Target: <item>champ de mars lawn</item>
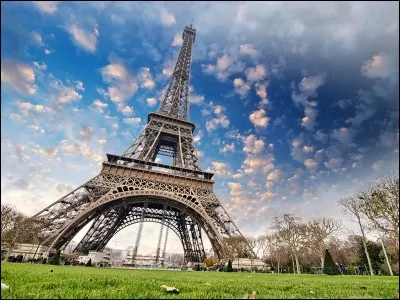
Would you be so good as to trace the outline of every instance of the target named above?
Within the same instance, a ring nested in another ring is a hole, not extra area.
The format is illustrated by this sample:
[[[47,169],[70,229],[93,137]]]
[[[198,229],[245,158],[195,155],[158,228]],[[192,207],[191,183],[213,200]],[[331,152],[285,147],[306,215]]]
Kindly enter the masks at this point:
[[[399,276],[360,276],[348,275],[342,276],[310,275],[251,273],[238,273],[191,271],[159,270],[143,270],[121,269],[69,266],[39,265],[23,263],[9,263],[5,262],[1,264],[2,282],[8,285],[10,289],[4,289],[1,293],[2,298],[114,298],[148,298],[152,299],[161,298],[217,298],[242,299],[246,292],[258,291],[257,298],[383,298],[394,299],[398,298]],[[161,288],[161,284],[174,287],[180,290],[179,294],[170,294]]]

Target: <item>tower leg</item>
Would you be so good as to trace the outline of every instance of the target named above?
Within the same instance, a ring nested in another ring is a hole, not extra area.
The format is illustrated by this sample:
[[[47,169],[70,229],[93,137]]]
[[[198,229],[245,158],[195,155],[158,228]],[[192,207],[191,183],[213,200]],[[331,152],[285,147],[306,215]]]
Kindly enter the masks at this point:
[[[158,263],[160,255],[160,251],[162,236],[164,224],[161,224],[161,226],[159,236],[158,244],[156,254],[156,264]]]
[[[163,210],[163,215],[161,225],[159,237],[157,248],[156,257],[156,264],[158,263],[160,255],[162,235],[163,231],[164,223],[165,216],[167,208],[167,205],[164,205]]]
[[[138,233],[136,241],[135,246],[132,257],[132,263],[135,263],[136,258],[140,241],[141,237],[142,229],[143,231],[144,218],[145,212],[147,208],[148,204],[146,203],[144,203],[141,217],[141,221],[139,227]]]
[[[167,244],[169,229],[167,226],[166,231],[163,250],[162,256],[165,264],[166,252]]]

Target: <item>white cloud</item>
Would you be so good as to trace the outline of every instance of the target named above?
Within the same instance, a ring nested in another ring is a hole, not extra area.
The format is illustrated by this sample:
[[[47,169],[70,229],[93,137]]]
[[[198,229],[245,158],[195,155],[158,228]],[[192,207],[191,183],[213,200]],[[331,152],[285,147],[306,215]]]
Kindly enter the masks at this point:
[[[175,61],[173,60],[169,60],[165,62],[163,66],[162,73],[164,76],[169,77],[172,75],[175,67]]]
[[[18,114],[14,113],[11,113],[9,116],[9,118],[13,121],[19,122],[22,121],[22,117]]]
[[[45,113],[49,113],[53,111],[52,109],[39,104],[33,104],[29,102],[25,102],[17,101],[17,103],[20,114],[26,117],[30,115],[32,114],[30,113],[35,113],[40,114]]]
[[[81,81],[76,81],[76,89],[81,91],[85,91],[85,88],[83,86],[83,82]]]
[[[233,84],[235,88],[235,93],[239,94],[241,97],[245,97],[247,95],[251,88],[250,83],[245,82],[244,80],[240,78],[236,78],[235,80],[234,78]]]
[[[151,107],[155,106],[157,103],[157,99],[155,98],[147,98],[146,101],[148,106]]]
[[[330,169],[333,170],[338,170],[341,166],[342,162],[342,158],[340,157],[332,157],[328,162],[324,162],[325,167]]]
[[[240,53],[246,54],[251,56],[253,58],[257,57],[259,55],[258,51],[254,48],[252,44],[242,44],[244,45],[240,45]]]
[[[40,34],[36,32],[32,32],[32,37],[36,45],[41,46],[39,47],[44,46],[44,44],[42,38]]]
[[[301,82],[299,84],[299,93],[296,93],[294,89],[292,92],[292,99],[295,103],[299,103],[304,105],[307,104],[307,99],[311,97],[315,97],[317,94],[317,89],[325,83],[325,74],[319,74],[321,75],[308,76],[303,78]]]
[[[160,21],[165,25],[172,25],[176,23],[176,22],[175,18],[173,14],[165,10],[161,12],[160,17]]]
[[[135,125],[141,122],[141,118],[137,117],[133,118],[125,118],[123,119],[123,123],[133,125]]]
[[[149,89],[151,89],[155,86],[155,82],[153,81],[152,76],[150,72],[150,69],[145,67],[146,68],[141,68],[141,69],[138,75],[139,82],[141,82],[141,87]]]
[[[82,126],[77,135],[77,139],[82,140],[88,141],[91,140],[94,135],[94,128],[90,126]]]
[[[264,148],[264,141],[260,139],[257,139],[253,134],[243,138],[243,140],[244,146],[243,151],[247,153],[250,153],[257,154],[261,153]]]
[[[227,117],[226,115],[222,114],[218,116],[217,117],[206,121],[206,127],[207,131],[211,132],[219,127],[227,128],[229,126],[230,122]]]
[[[230,189],[231,189],[230,196],[232,197],[236,197],[241,195],[242,191],[242,185],[238,183],[232,182],[228,182],[227,184]]]
[[[267,71],[263,65],[259,64],[254,68],[248,68],[246,71],[247,80],[251,82],[259,81],[264,79],[267,75]]]
[[[318,166],[318,164],[315,160],[311,159],[307,159],[304,161],[304,165],[308,168],[306,169],[315,170]]]
[[[211,132],[219,127],[227,128],[229,126],[230,122],[227,117],[223,112],[226,109],[220,105],[216,105],[215,106],[213,102],[208,103],[208,107],[212,110],[215,115],[215,117],[211,119],[206,121],[206,127],[207,131]],[[203,115],[211,115],[212,113],[208,110],[207,109],[203,111],[202,112]]]
[[[203,102],[205,98],[203,95],[197,95],[195,92],[194,88],[191,85],[189,88],[189,99],[190,103],[195,104],[199,104]]]
[[[37,62],[33,62],[34,67],[38,70],[36,71],[43,71],[47,69],[47,65],[43,62],[41,63],[43,64],[41,64]]]
[[[46,49],[45,48],[44,52],[47,56],[48,55],[55,52],[53,51],[55,50]]]
[[[245,67],[243,63],[239,61],[237,57],[231,57],[231,56],[227,54],[223,54],[222,56],[217,59],[217,61],[216,65],[202,65],[203,72],[207,74],[212,74],[216,76],[220,81],[225,81],[231,74],[235,73],[242,72],[244,68]]]
[[[315,138],[316,140],[324,143],[324,141],[325,143],[328,137],[327,134],[325,134],[320,128],[315,134]]]
[[[302,149],[303,152],[310,153],[314,151],[314,150],[312,146],[309,146],[305,145]]]
[[[284,178],[284,174],[278,169],[275,170],[268,175],[267,180],[272,181],[280,181]]]
[[[190,96],[190,103],[197,104],[202,103],[204,101],[205,97],[202,95],[194,95]]]
[[[347,128],[343,127],[342,128],[333,130],[331,136],[332,138],[338,141],[343,145],[350,146],[352,143],[353,139],[353,135],[351,131]]]
[[[41,135],[45,133],[45,130],[38,126],[34,125],[29,125],[29,129],[30,128],[36,131]]]
[[[171,45],[174,46],[181,46],[183,42],[182,36],[182,32],[178,32],[174,37]]]
[[[372,164],[371,168],[375,171],[380,171],[382,169],[384,162],[383,160],[380,160],[376,161],[376,162]]]
[[[261,101],[259,103],[259,107],[261,108],[267,105],[268,103],[267,92],[267,88],[266,84],[262,83],[256,83],[255,86],[256,90],[256,94],[260,97]]]
[[[33,152],[49,160],[56,161],[60,161],[60,159],[57,155],[58,151],[59,153],[59,148],[57,147],[42,147],[42,146],[37,144],[33,144],[30,149]]]
[[[97,99],[92,103],[92,107],[97,111],[101,113],[105,112],[104,111],[104,107],[105,108],[109,105],[106,103],[101,102],[101,100]]]
[[[250,121],[257,127],[265,127],[268,125],[269,119],[266,115],[266,113],[264,109],[259,109],[259,110],[252,112],[249,117]]]
[[[311,157],[313,153],[313,149],[314,150],[312,146],[305,145],[303,139],[301,138],[296,138],[292,140],[291,146],[291,155],[294,160],[303,163],[306,159]]]
[[[306,106],[304,112],[305,116],[301,121],[301,126],[305,127],[306,129],[310,131],[314,129],[316,125],[316,124],[315,120],[318,114],[317,110],[309,106]]]
[[[261,200],[266,201],[266,200],[270,200],[278,196],[278,194],[268,191],[261,194]]]
[[[355,126],[359,126],[365,121],[372,117],[375,113],[376,110],[375,99],[372,93],[373,92],[367,92],[363,90],[359,90],[357,94],[357,100],[354,106],[355,112],[355,113],[354,117],[350,118],[345,121],[345,123],[349,123]]]
[[[200,143],[202,136],[203,138],[203,133],[201,130],[197,133],[198,134],[193,137],[193,141],[196,143]]]
[[[232,144],[228,144],[224,145],[224,147],[219,151],[223,153],[233,152],[235,151],[235,147],[234,143],[230,143]]]
[[[61,1],[32,1],[33,5],[41,11],[49,14],[53,14],[57,9],[58,3]]]
[[[28,65],[20,62],[16,62],[8,60],[1,60],[1,81],[5,84],[18,91],[24,94],[29,94],[31,95],[37,92],[37,87],[34,83],[35,79],[35,74],[33,69]]]
[[[231,174],[230,165],[225,163],[212,161],[212,167],[209,171],[214,173],[219,176],[226,177],[233,175]]]
[[[135,93],[138,88],[138,86],[135,81],[131,75],[122,63],[116,63],[111,63],[100,70],[103,79],[106,83],[110,83],[107,94],[111,100],[115,103],[121,103],[125,101],[131,97]]]
[[[50,87],[52,88],[55,93],[53,96],[53,102],[56,106],[58,108],[62,107],[60,106],[71,102],[78,101],[82,99],[82,95],[78,93],[75,89],[77,87],[67,87],[59,80],[52,80],[54,81],[50,82]]]
[[[382,53],[373,56],[369,61],[365,61],[361,69],[361,74],[367,77],[372,78],[382,78],[380,79],[390,78],[396,72],[397,68],[395,63],[393,59],[386,53]]]
[[[81,155],[88,160],[93,161],[100,163],[104,161],[104,159],[103,154],[100,154],[95,151],[86,145],[85,144],[71,143],[66,140],[63,140],[60,144],[59,146],[59,150],[67,154],[79,154]]]
[[[118,104],[117,106],[119,110],[124,116],[128,116],[133,114],[134,113],[134,109],[133,111],[132,107],[124,105]]]
[[[97,24],[95,24],[93,28],[90,31],[85,29],[79,26],[81,25],[78,24],[73,22],[66,26],[66,28],[67,32],[71,35],[73,42],[79,47],[88,52],[93,53],[96,51],[98,41],[99,33],[97,28]]]
[[[272,154],[257,155],[249,154],[249,156],[248,154],[243,162],[242,167],[242,168],[245,174],[251,174],[256,172],[260,172],[267,173],[272,170],[274,169],[274,158]]]

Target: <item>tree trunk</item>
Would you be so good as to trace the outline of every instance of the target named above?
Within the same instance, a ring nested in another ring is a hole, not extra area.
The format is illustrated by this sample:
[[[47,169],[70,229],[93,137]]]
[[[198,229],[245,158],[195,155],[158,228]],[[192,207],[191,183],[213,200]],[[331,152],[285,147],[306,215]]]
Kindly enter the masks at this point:
[[[367,259],[369,265],[370,271],[371,276],[374,276],[374,272],[373,267],[368,251],[366,243],[366,239],[363,227],[362,226],[361,221],[359,217],[357,217],[358,219],[358,221],[362,235],[362,240],[365,252]]]
[[[322,252],[322,256],[320,253],[321,267],[322,269],[324,267],[324,263],[325,253],[324,252],[326,251]]]
[[[292,263],[293,267],[293,271],[294,275],[295,273],[296,268],[295,270],[295,264],[294,259],[292,254]]]
[[[386,252],[385,247],[381,238],[380,239],[380,240],[382,247],[385,257],[388,267],[389,271],[391,276],[393,276],[393,274],[392,270],[391,265]]]
[[[297,269],[297,274],[301,274],[299,262],[298,257],[296,252],[294,256],[295,256],[296,267]]]

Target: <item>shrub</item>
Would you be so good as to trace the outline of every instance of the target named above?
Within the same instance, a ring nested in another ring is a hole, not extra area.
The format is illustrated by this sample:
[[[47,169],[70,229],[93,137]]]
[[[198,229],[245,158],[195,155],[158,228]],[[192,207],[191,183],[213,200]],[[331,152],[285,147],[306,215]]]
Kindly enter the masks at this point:
[[[338,266],[336,266],[328,250],[326,249],[325,251],[324,266],[323,270],[324,274],[331,275],[336,275],[340,274],[340,272]]]
[[[50,258],[49,259],[49,264],[55,265],[59,265],[60,263],[61,250],[59,250],[61,249],[57,250],[56,254]]]
[[[233,270],[232,265],[232,261],[230,260],[229,259],[228,264],[226,270],[226,272],[232,272]]]
[[[91,258],[89,260],[85,265],[89,267],[93,266],[92,265]]]

